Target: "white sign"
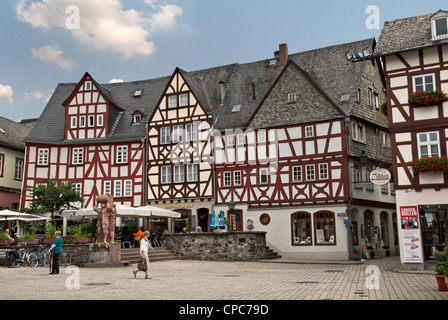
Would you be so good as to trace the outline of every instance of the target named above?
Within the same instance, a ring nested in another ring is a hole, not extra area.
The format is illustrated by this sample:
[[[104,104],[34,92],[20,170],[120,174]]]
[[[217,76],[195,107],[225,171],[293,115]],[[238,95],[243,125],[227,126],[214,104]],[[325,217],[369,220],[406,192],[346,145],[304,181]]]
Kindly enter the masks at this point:
[[[378,185],[383,185],[389,182],[391,178],[391,174],[390,173],[387,169],[381,168],[377,168],[370,173],[370,181],[375,184]]]

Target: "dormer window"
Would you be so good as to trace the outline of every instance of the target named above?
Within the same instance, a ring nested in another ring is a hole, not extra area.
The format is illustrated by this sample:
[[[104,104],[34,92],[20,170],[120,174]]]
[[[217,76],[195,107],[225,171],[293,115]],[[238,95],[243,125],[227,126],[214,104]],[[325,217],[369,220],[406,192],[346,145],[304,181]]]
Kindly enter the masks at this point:
[[[431,18],[432,40],[437,40],[444,39],[448,38],[448,12],[446,11],[441,11],[441,10],[434,14]]]
[[[135,112],[133,115],[133,123],[141,123],[142,119],[142,116],[140,112]]]

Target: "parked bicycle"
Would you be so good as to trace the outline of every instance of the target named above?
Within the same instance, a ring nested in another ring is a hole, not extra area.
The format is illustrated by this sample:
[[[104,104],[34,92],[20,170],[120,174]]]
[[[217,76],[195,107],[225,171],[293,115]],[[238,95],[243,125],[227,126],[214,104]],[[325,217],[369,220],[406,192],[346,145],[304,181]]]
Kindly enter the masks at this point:
[[[38,264],[45,266],[48,266],[50,263],[50,259],[49,250],[42,245],[40,245],[35,249],[34,249],[33,253],[37,256],[38,260]]]
[[[18,247],[14,247],[6,254],[5,259],[5,266],[17,268],[22,264],[23,265],[27,264],[29,266],[35,268],[38,264],[38,257],[33,253],[28,250],[26,243],[20,243]]]

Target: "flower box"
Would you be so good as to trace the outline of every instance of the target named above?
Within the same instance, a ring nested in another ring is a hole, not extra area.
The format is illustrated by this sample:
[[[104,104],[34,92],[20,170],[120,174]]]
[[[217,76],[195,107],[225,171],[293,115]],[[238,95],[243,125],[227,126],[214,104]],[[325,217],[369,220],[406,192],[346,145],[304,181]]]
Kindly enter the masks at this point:
[[[448,172],[448,158],[446,157],[439,157],[435,156],[437,157],[428,157],[420,159],[414,159],[414,160],[410,162],[410,166],[413,168],[414,172],[434,172],[438,173],[443,172]]]
[[[439,90],[433,91],[435,90],[429,90],[425,91],[418,91],[412,94],[409,98],[409,105],[410,105],[414,107],[422,107],[438,105],[439,103],[444,101],[448,99],[447,94]]]

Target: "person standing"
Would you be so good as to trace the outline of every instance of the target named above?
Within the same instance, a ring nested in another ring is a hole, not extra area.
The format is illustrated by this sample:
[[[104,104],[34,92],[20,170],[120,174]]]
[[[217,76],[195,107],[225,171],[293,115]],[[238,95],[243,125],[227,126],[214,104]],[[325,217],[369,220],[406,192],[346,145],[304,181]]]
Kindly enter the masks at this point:
[[[150,244],[148,239],[149,235],[149,231],[145,231],[142,236],[141,238],[140,247],[141,259],[145,259],[146,263],[145,278],[146,279],[152,279],[149,275],[149,263],[148,250],[154,250]],[[137,272],[142,270],[137,269],[133,271],[134,277],[136,277]]]
[[[51,274],[58,274],[59,272],[59,256],[62,252],[62,244],[63,242],[60,231],[56,231],[55,234],[55,238],[56,238],[53,242],[50,248],[50,251],[52,255],[52,269],[50,273]]]

